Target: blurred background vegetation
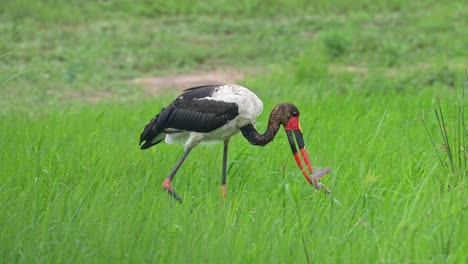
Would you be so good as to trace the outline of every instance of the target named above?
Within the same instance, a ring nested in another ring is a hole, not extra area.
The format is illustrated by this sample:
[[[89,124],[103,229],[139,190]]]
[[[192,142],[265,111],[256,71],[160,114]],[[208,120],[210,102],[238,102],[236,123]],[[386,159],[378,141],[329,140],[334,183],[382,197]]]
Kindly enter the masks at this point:
[[[142,91],[135,87],[128,88],[128,80],[139,77],[162,76],[183,72],[229,68],[241,69],[247,72],[260,68],[266,77],[274,67],[273,83],[280,81],[284,85],[293,85],[298,82],[321,84],[329,89],[348,90],[353,86],[374,91],[420,89],[430,86],[454,87],[461,81],[468,54],[468,12],[461,0],[444,3],[437,1],[266,1],[205,1],[201,2],[185,1],[74,1],[45,0],[41,1],[4,0],[0,6],[0,88],[0,96],[19,104],[35,105],[63,99],[63,92],[78,91],[82,93],[110,92],[124,100],[138,99]]]
[[[468,55],[468,5],[463,1],[344,0],[198,1],[121,1],[1,0],[0,5],[0,239],[0,263],[65,262],[180,262],[293,263],[467,263],[467,196],[466,188],[468,139],[466,98]],[[149,93],[146,86],[131,81],[137,78],[164,76],[177,79],[180,74],[209,72],[214,70],[242,72],[242,77],[237,82],[250,88],[264,100],[265,112],[258,118],[257,127],[265,129],[270,108],[282,101],[294,102],[300,109],[305,138],[314,166],[333,166],[333,173],[322,181],[333,190],[329,197],[307,186],[293,163],[284,134],[264,149],[251,146],[240,136],[232,139],[228,171],[229,197],[223,204],[218,197],[221,151],[219,146],[194,149],[200,159],[188,157],[173,185],[186,199],[182,206],[175,205],[159,186],[183,148],[161,144],[144,153],[138,149],[138,136],[145,123],[173,99],[179,90],[169,89],[162,93]]]

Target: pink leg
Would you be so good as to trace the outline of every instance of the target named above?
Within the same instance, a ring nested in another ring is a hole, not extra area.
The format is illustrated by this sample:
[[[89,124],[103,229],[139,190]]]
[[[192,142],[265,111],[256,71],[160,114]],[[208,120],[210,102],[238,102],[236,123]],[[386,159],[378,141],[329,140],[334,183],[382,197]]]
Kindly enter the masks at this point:
[[[167,178],[163,181],[162,186],[165,190],[167,190],[170,195],[179,202],[182,203],[183,199],[175,192],[173,187],[171,183],[173,178],[185,159],[188,155],[190,152],[191,148],[187,148],[184,153],[180,160],[177,163]]]

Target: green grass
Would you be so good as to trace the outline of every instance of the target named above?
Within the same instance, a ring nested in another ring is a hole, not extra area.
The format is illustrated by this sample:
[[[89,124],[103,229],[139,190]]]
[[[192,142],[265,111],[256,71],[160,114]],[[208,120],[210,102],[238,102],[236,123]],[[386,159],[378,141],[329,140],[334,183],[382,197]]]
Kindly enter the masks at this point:
[[[260,1],[246,1],[231,5],[223,1],[194,4],[182,0],[176,4],[135,4],[129,1],[90,1],[83,4],[54,1],[4,1],[0,6],[0,115],[0,263],[58,262],[63,263],[165,262],[302,263],[449,263],[465,263],[468,259],[466,156],[467,78],[464,71],[468,54],[468,10],[462,1],[446,3],[419,1],[338,1],[333,4],[323,1],[308,6],[307,1],[272,1],[270,6],[262,6]],[[229,152],[228,199],[220,200],[222,144],[194,148],[175,178],[174,187],[186,199],[183,205],[175,202],[161,189],[161,183],[182,153],[182,147],[163,144],[143,152],[138,149],[138,136],[146,122],[174,98],[175,92],[146,99],[143,89],[127,82],[132,78],[214,68],[262,69],[261,73],[240,82],[258,94],[264,101],[265,111],[256,124],[260,130],[266,128],[268,112],[277,103],[291,101],[299,107],[307,148],[314,166],[331,166],[334,171],[322,181],[333,191],[329,197],[309,186],[294,163],[284,131],[266,147],[253,147],[239,135],[232,139]],[[455,170],[447,169],[450,162],[441,131],[446,131],[452,148]],[[441,130],[434,112],[437,97],[447,125]],[[91,104],[87,98],[104,91],[114,95]]]

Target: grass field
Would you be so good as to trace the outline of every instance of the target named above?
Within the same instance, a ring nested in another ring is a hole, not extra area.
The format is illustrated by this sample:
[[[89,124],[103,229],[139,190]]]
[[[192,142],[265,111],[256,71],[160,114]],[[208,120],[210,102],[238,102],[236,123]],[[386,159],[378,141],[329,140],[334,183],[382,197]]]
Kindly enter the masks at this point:
[[[346,1],[272,1],[266,6],[263,1],[202,1],[157,1],[141,4],[129,1],[54,1],[3,0],[0,6],[0,251],[0,263],[113,263],[117,262],[234,263],[466,263],[468,259],[467,125],[468,7],[463,1]],[[313,165],[319,167],[332,166],[333,172],[322,180],[332,191],[331,195],[316,191],[304,180],[295,164],[284,131],[266,147],[253,147],[241,136],[234,137],[230,144],[227,200],[220,200],[222,144],[195,148],[174,180],[175,189],[186,199],[183,204],[175,203],[160,185],[183,152],[182,146],[162,144],[145,151],[139,151],[138,138],[145,124],[177,95],[176,90],[149,97],[144,88],[128,81],[134,78],[172,75],[214,69],[237,69],[250,74],[238,83],[253,90],[264,101],[265,111],[258,119],[257,128],[266,129],[268,113],[276,104],[287,101],[295,103],[301,111],[301,123]]]

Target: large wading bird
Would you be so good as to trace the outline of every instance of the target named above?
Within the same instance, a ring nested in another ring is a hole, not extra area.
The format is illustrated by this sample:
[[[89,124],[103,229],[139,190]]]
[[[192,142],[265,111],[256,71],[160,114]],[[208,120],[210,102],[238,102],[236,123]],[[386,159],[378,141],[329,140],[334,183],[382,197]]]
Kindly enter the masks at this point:
[[[246,88],[238,85],[207,85],[187,89],[148,123],[141,134],[140,139],[141,149],[146,149],[159,143],[163,140],[171,144],[175,142],[182,143],[185,150],[182,156],[162,184],[163,188],[169,192],[178,202],[184,201],[173,189],[172,180],[180,167],[192,149],[199,144],[220,141],[224,141],[221,188],[223,195],[226,196],[226,170],[229,138],[240,132],[252,145],[264,146],[273,140],[281,125],[283,125],[296,162],[308,182],[319,190],[325,186],[317,181],[332,170],[328,167],[324,169],[312,169],[309,157],[306,151],[299,120],[299,109],[291,103],[283,103],[275,106],[271,112],[266,133],[260,134],[255,127],[256,117],[263,111],[263,103],[253,92]],[[296,143],[308,169],[309,175],[303,166],[296,147]]]

